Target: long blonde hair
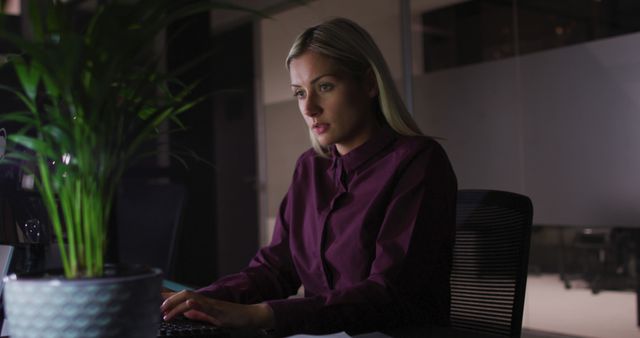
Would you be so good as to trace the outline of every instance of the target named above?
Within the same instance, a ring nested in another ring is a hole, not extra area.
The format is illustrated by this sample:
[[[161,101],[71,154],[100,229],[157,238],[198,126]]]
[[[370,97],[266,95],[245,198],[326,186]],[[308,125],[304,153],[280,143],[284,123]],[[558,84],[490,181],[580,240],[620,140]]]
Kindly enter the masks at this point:
[[[351,20],[343,18],[336,18],[308,28],[299,35],[295,40],[286,59],[286,64],[288,71],[292,59],[300,56],[307,51],[311,51],[322,54],[334,60],[340,66],[351,73],[357,79],[362,79],[370,69],[374,72],[378,88],[378,95],[376,105],[384,120],[389,127],[399,134],[408,136],[423,135],[416,123],[407,110],[399,94],[387,65],[379,49],[367,31]],[[321,146],[310,130],[310,139],[313,147],[317,153],[323,156],[328,156],[328,149]]]

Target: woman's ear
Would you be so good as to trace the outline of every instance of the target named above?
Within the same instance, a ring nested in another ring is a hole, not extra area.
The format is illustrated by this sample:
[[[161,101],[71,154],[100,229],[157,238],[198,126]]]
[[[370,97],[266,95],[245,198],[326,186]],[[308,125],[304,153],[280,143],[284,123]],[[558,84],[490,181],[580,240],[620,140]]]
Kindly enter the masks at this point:
[[[365,87],[370,98],[373,98],[379,95],[379,90],[375,74],[372,69],[373,68],[370,68],[366,71],[364,79],[365,83]]]

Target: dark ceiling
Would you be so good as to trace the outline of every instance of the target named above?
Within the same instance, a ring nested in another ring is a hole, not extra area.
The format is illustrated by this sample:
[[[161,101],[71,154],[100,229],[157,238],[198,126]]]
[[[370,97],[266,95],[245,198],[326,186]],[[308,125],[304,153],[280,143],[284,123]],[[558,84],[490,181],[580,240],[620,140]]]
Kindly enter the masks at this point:
[[[310,2],[309,0],[236,0],[231,2],[235,5],[246,8],[253,11],[257,11],[266,16],[273,15],[292,7],[303,5]],[[212,26],[214,31],[224,30],[237,25],[254,19],[260,16],[256,14],[239,10],[217,10],[212,12],[211,16]]]

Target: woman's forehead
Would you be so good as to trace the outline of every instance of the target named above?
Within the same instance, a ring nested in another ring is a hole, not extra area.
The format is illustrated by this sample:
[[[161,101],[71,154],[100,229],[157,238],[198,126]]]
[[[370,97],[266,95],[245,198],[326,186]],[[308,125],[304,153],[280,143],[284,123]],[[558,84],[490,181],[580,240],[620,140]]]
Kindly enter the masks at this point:
[[[326,74],[339,75],[336,73],[341,73],[341,70],[333,59],[315,52],[305,52],[305,53],[291,60],[289,72],[292,80],[295,79],[299,81],[310,81],[319,76]]]
[[[330,76],[342,78],[346,77],[350,73],[336,61],[332,58],[323,54],[311,51],[307,51],[299,56],[291,59],[289,70],[292,85],[311,82],[319,77]]]

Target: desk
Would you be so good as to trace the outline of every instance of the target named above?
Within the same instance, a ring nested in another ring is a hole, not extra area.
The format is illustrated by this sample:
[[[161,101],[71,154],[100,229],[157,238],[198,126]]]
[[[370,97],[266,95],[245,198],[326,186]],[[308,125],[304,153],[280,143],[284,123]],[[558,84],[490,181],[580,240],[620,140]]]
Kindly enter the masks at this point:
[[[467,338],[471,337],[476,338],[503,338],[503,336],[473,332],[455,329],[448,327],[412,328],[400,328],[384,332],[370,332],[349,336],[355,338]],[[258,333],[254,330],[229,330],[229,336],[226,338],[266,338],[266,335]],[[286,338],[292,338],[323,337],[327,338],[336,337],[349,337],[347,334],[343,333],[338,333],[327,335],[295,335]]]
[[[376,332],[357,335],[353,336],[355,338],[391,338],[389,337],[398,338],[467,338],[471,337],[476,338],[499,338],[504,336],[461,330],[448,327],[430,327],[428,328],[400,328],[391,330],[385,333]]]
[[[374,338],[465,338],[469,337],[480,338],[499,338],[503,336],[473,332],[456,329],[449,327],[405,327],[393,329],[385,332],[371,332],[349,336],[344,333],[318,336],[300,335],[291,336],[288,338],[315,337],[324,337],[328,338],[333,337]],[[202,336],[196,336],[200,338],[269,338],[271,337],[262,330],[250,329],[224,329],[221,335],[211,336],[212,337]],[[165,279],[162,286],[174,290],[191,289],[188,287]],[[10,336],[0,336],[0,338],[10,338]]]
[[[436,327],[432,328],[404,328],[393,330],[387,333],[377,332],[364,333],[352,336],[354,338],[467,338],[471,337],[478,338],[500,338],[501,336],[459,330],[451,328]],[[226,338],[268,338],[269,336],[255,330],[235,330],[228,330],[229,335],[223,336]],[[326,335],[322,336],[312,336],[315,337],[324,337],[329,338],[333,336],[336,337],[339,335]],[[288,338],[304,337],[303,335],[289,336]],[[8,336],[0,336],[0,338],[11,338]],[[208,338],[204,337],[199,336],[199,338]],[[209,337],[212,338],[220,338],[218,337]],[[345,336],[343,334],[339,336]]]

